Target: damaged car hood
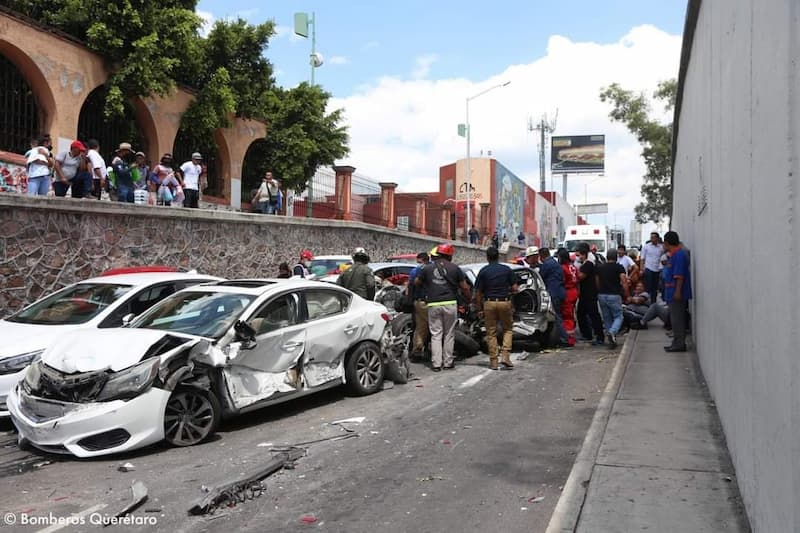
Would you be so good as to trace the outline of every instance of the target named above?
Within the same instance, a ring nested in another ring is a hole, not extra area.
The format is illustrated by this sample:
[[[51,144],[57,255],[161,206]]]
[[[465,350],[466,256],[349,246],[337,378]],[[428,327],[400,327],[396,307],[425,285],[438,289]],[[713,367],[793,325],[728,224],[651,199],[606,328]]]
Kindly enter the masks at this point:
[[[65,333],[42,354],[42,361],[49,366],[65,373],[87,372],[104,370],[119,371],[134,365],[141,361],[151,347],[166,336],[184,338],[187,344],[197,343],[201,339],[193,337],[186,337],[163,331],[144,329],[116,328],[112,329],[80,330]]]
[[[52,343],[66,332],[75,327],[59,325],[46,326],[15,323],[0,320],[0,359],[43,349]]]

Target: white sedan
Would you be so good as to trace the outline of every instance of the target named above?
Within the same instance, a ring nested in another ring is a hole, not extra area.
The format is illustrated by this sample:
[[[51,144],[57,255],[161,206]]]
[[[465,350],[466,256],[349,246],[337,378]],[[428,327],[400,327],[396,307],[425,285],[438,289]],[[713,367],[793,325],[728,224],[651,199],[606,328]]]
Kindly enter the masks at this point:
[[[88,279],[66,287],[37,301],[18,312],[0,321],[0,418],[7,417],[6,398],[9,392],[24,376],[25,369],[42,354],[45,348],[71,330],[81,328],[103,329],[122,326],[122,318],[129,314],[139,315],[165,297],[189,286],[222,279],[217,277],[171,271],[162,268],[144,267],[134,267],[127,269],[118,269],[96,278]]]
[[[198,444],[214,432],[221,418],[235,415],[344,384],[357,396],[372,393],[380,389],[388,363],[381,347],[389,318],[386,307],[363,299],[340,287],[312,281],[292,280],[231,280],[190,288],[170,296],[123,329],[74,331],[43,353],[41,361],[31,365],[23,380],[8,396],[8,408],[22,440],[43,450],[87,457],[132,450],[166,439],[171,445],[184,446]]]

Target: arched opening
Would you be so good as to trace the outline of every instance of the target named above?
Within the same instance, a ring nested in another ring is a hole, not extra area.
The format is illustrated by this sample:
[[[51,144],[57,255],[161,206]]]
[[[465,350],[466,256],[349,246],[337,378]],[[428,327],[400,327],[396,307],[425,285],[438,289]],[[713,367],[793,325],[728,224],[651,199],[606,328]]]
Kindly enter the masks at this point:
[[[108,89],[104,86],[99,86],[88,95],[81,108],[78,124],[78,138],[84,142],[94,138],[100,143],[100,153],[109,164],[120,143],[126,142],[131,144],[134,152],[139,151],[147,152],[146,142],[136,121],[134,106],[126,100],[123,115],[107,118],[103,113]]]
[[[199,139],[182,123],[176,135],[173,145],[173,159],[177,166],[191,160],[191,153],[200,152],[202,156],[202,162],[207,168],[207,186],[202,192],[210,196],[220,197],[224,196],[224,185],[221,175],[221,168],[222,162],[216,144],[213,139]]]
[[[267,150],[268,146],[266,142],[262,139],[258,139],[251,143],[246,152],[242,167],[241,184],[242,189],[241,196],[243,202],[249,202],[251,198],[253,190],[258,189],[261,184],[261,179],[268,169],[269,161]]]
[[[40,134],[44,118],[38,104],[36,96],[28,82],[14,63],[4,56],[0,54],[0,150],[23,154],[30,148],[30,139]]]

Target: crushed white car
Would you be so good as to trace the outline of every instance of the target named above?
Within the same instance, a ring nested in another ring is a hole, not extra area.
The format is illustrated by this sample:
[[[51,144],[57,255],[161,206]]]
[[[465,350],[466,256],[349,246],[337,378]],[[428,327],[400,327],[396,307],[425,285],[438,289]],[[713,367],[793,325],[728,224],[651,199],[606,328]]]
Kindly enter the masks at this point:
[[[342,288],[311,280],[231,280],[193,287],[171,295],[123,329],[73,331],[43,353],[41,361],[31,365],[23,380],[8,396],[8,409],[22,439],[45,451],[88,457],[127,451],[165,440],[175,446],[195,445],[214,433],[221,419],[344,384],[357,396],[379,391],[388,365],[382,346],[389,318],[386,307],[363,299]]]
[[[124,269],[117,269],[99,277],[88,279],[66,287],[35,302],[16,313],[0,321],[0,418],[7,417],[6,398],[10,390],[22,379],[29,364],[39,358],[44,349],[70,331],[76,329],[102,329],[122,326],[124,317],[130,314],[139,315],[165,297],[189,286],[222,279],[218,277],[146,267],[133,267]]]

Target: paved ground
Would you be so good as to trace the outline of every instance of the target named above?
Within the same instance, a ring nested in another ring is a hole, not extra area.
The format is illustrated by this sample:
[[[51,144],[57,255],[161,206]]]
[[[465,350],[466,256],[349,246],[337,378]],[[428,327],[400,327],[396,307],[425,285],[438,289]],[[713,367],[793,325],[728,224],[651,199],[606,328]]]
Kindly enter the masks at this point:
[[[127,456],[92,460],[80,460],[20,452],[13,444],[13,433],[0,431],[0,512],[12,514],[17,521],[13,531],[35,531],[46,526],[19,526],[23,511],[30,517],[53,517],[87,522],[83,525],[64,527],[64,531],[96,530],[91,513],[112,514],[128,502],[132,480],[142,480],[149,488],[150,500],[132,515],[138,520],[158,521],[156,525],[112,526],[113,531],[300,531],[312,528],[346,532],[544,531],[618,355],[603,349],[584,346],[571,350],[540,354],[519,362],[514,371],[488,372],[482,355],[462,363],[454,370],[435,374],[421,365],[414,365],[420,379],[364,398],[346,397],[339,389],[248,415],[224,425],[215,440],[185,450],[157,446]],[[201,486],[211,486],[237,473],[247,473],[270,459],[270,447],[344,435],[345,431],[330,421],[364,416],[364,423],[348,425],[359,437],[311,445],[294,470],[284,470],[267,479],[267,493],[256,499],[202,518],[187,515],[192,502],[202,495]],[[116,468],[129,461],[137,470],[123,474]]]

